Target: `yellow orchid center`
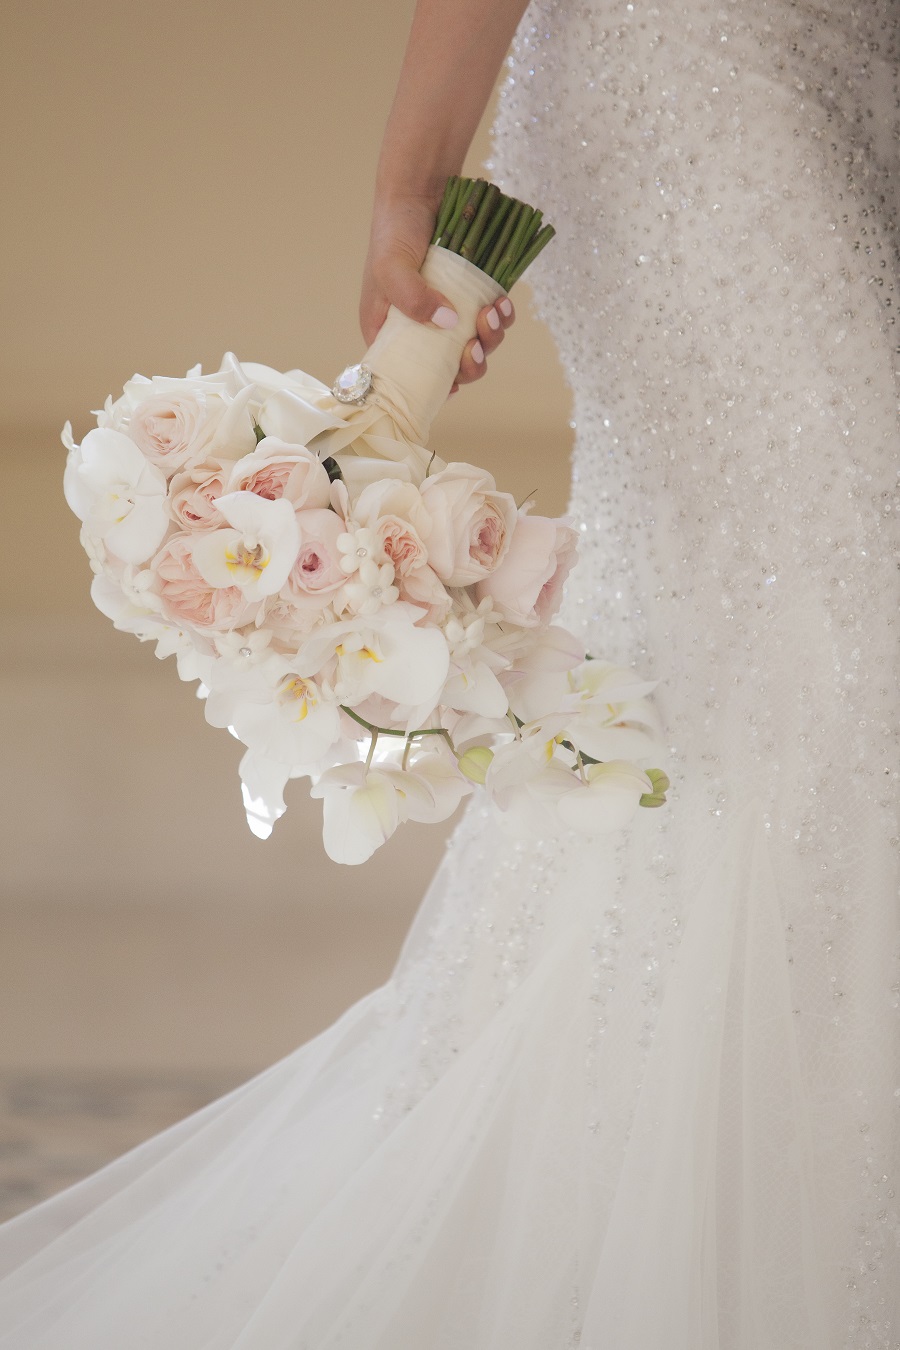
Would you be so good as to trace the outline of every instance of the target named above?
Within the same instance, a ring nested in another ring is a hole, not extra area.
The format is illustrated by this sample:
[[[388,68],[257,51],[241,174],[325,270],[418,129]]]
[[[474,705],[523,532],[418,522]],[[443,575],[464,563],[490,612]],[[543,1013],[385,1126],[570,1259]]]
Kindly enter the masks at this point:
[[[225,564],[237,583],[246,583],[256,581],[262,575],[270,560],[269,555],[262,544],[251,538],[244,538],[232,547],[226,549]]]
[[[311,708],[315,706],[317,702],[315,686],[308,681],[297,675],[287,677],[282,683],[279,693],[279,698],[283,705],[294,704],[292,715],[293,720],[300,721],[305,719]]]
[[[362,646],[348,651],[343,644],[339,644],[335,649],[336,655],[341,658],[348,657],[355,657],[361,659],[366,659],[381,663],[382,659],[373,649],[367,646]]]

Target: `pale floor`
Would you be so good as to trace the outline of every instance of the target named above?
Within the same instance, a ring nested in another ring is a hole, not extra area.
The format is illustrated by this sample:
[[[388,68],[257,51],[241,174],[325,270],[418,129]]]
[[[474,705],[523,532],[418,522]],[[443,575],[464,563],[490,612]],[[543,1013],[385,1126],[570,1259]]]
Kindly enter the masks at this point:
[[[243,1076],[238,1074],[191,1072],[104,1073],[72,1070],[61,1072],[0,1072],[0,1223],[88,1175],[139,1143],[236,1086]]]

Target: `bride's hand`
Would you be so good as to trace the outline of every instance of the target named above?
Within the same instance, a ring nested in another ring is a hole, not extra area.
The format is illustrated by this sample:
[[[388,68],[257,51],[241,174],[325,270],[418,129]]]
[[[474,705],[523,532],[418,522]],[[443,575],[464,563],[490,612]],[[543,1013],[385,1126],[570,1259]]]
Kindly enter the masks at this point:
[[[360,325],[365,342],[370,345],[384,321],[391,304],[414,320],[447,328],[455,326],[456,314],[447,298],[424,282],[419,272],[431,239],[439,198],[407,197],[388,201],[376,199],[359,309]],[[486,372],[487,358],[499,345],[507,328],[514,322],[515,314],[511,301],[504,297],[494,305],[484,307],[477,317],[477,335],[464,348],[457,378],[450,392],[455,392],[460,385],[479,379]]]

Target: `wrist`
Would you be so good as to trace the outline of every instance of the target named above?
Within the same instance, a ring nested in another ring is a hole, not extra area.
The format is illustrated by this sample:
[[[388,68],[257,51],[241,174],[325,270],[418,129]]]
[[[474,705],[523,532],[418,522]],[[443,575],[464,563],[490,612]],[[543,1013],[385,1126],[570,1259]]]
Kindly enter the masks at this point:
[[[376,172],[375,185],[376,200],[388,202],[418,200],[440,205],[448,177],[462,171],[462,157],[456,152],[441,153],[439,147],[432,143],[419,149],[406,145],[402,154],[391,153],[387,147],[382,151]]]

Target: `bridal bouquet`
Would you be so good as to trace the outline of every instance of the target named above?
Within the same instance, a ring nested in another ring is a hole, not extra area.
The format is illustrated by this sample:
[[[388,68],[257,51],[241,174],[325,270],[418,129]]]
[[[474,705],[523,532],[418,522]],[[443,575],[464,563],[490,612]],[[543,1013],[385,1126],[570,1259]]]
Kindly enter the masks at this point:
[[[324,799],[324,848],[337,862],[362,863],[404,820],[441,821],[477,783],[517,829],[611,829],[624,825],[639,805],[661,805],[668,784],[662,772],[644,767],[659,745],[648,685],[604,661],[588,660],[574,636],[551,622],[576,553],[572,526],[521,507],[478,465],[443,461],[425,449],[431,419],[445,400],[480,308],[502,296],[553,233],[536,212],[480,181],[451,178],[422,273],[455,304],[461,320],[453,331],[418,325],[393,309],[362,362],[345,370],[331,389],[302,371],[282,372],[227,356],[217,373],[134,379],[96,415],[98,424],[77,446],[67,423],[66,499],[83,524],[81,538],[93,570],[92,599],[119,629],[156,642],[157,656],[175,655],[180,678],[199,682],[208,722],[228,729],[247,747],[239,768],[250,828],[264,838],[285,809],[284,790],[290,778],[309,777],[312,795]]]

